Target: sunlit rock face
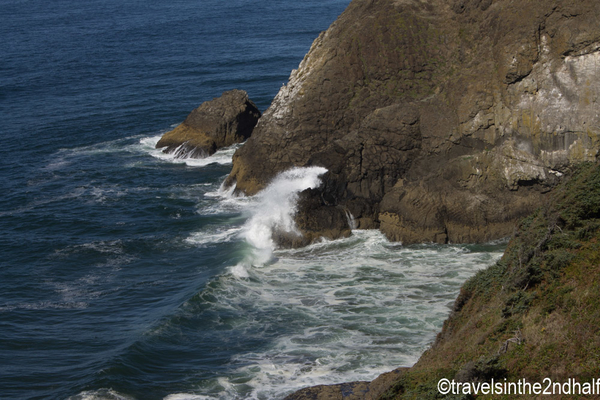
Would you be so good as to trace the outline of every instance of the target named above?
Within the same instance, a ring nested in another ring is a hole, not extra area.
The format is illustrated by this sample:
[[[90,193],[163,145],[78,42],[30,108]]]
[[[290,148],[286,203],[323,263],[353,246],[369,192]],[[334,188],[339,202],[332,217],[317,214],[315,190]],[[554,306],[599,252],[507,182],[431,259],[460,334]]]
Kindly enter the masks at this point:
[[[345,231],[346,218],[310,218],[311,211],[351,214],[359,228],[379,228],[391,239],[406,242],[479,242],[510,235],[515,221],[531,212],[573,164],[598,159],[600,120],[597,103],[600,95],[600,27],[595,20],[600,13],[600,2],[589,0],[579,2],[548,0],[529,2],[465,0],[450,2],[438,0],[354,0],[333,25],[318,37],[297,70],[292,71],[288,84],[283,86],[244,147],[237,152],[227,184],[236,185],[237,191],[253,194],[265,187],[277,173],[295,166],[320,166],[328,168],[320,188],[304,195],[297,215],[300,220],[311,220],[310,237],[319,237],[319,232]]]

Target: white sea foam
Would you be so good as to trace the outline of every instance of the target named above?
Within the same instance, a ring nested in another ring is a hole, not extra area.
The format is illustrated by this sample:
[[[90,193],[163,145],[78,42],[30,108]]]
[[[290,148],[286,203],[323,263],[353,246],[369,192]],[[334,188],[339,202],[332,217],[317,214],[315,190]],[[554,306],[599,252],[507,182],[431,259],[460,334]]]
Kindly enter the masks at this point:
[[[159,136],[146,137],[139,140],[142,150],[148,153],[152,156],[161,160],[174,163],[181,163],[195,167],[201,167],[216,163],[217,164],[231,164],[234,152],[242,145],[240,144],[236,144],[219,150],[212,155],[204,158],[188,158],[184,157],[180,158],[176,156],[177,152],[167,154],[162,151],[163,150],[154,148],[162,136],[158,135]]]
[[[236,227],[228,229],[221,227],[216,228],[206,229],[194,233],[184,241],[190,244],[198,246],[205,246],[210,244],[217,243],[229,242],[237,238],[241,230],[241,227]]]
[[[226,186],[226,182],[224,179],[217,191],[206,192],[205,197],[219,198],[224,200],[241,198],[245,196],[239,194],[239,195],[235,193],[235,185]]]
[[[70,397],[66,400],[135,400],[135,398],[117,392],[112,389],[99,389],[97,390],[89,391],[85,391],[78,394]]]
[[[256,199],[255,196],[247,196],[235,192],[235,185],[229,186],[225,186],[225,176],[223,182],[218,189],[204,193],[204,197],[208,199],[216,199],[219,201],[212,201],[207,205],[202,207],[198,212],[205,215],[210,215],[228,213],[237,213],[247,210],[251,204],[256,203]]]
[[[213,398],[215,397],[190,394],[182,393],[178,393],[180,394],[171,394],[164,398],[164,400],[208,400],[215,399]]]
[[[132,136],[88,145],[71,148],[63,148],[59,149],[50,157],[50,161],[42,170],[48,172],[56,172],[71,166],[76,165],[87,157],[99,155],[122,153],[147,153],[151,143],[154,138],[144,138],[140,139],[140,136]],[[136,143],[131,144],[132,140]]]
[[[229,269],[230,273],[237,278],[245,279],[250,277],[248,270],[245,265],[241,264],[237,264]]]
[[[273,260],[258,268],[241,264],[231,268],[209,292],[214,301],[212,312],[226,313],[232,326],[243,327],[244,335],[263,337],[265,330],[273,329],[278,332],[267,345],[235,355],[230,362],[231,371],[209,383],[210,392],[199,393],[213,399],[262,399],[283,398],[292,391],[306,386],[373,379],[380,374],[400,366],[411,366],[435,337],[448,313],[462,283],[478,270],[496,261],[502,254],[502,247],[481,249],[476,246],[437,245],[405,246],[388,242],[378,230],[355,230],[352,237],[336,240],[325,240],[300,249],[273,250]]]
[[[240,221],[225,227],[209,226],[188,238],[188,242],[199,246],[237,240],[246,242],[248,246],[245,260],[228,268],[207,291],[210,304],[202,303],[212,314],[226,315],[231,329],[240,329],[239,335],[264,340],[266,331],[276,331],[267,344],[232,356],[227,373],[203,382],[201,390],[170,395],[166,400],[185,399],[262,399],[283,398],[292,391],[307,386],[371,379],[396,367],[412,365],[431,342],[441,327],[463,282],[478,270],[492,263],[502,255],[502,245],[480,249],[476,246],[440,245],[405,246],[388,242],[379,231],[354,229],[352,237],[336,240],[322,240],[300,249],[276,249],[272,239],[273,230],[296,231],[293,219],[299,191],[318,186],[324,168],[299,168],[282,173],[263,191],[252,197],[238,197],[229,189],[222,187],[204,196],[219,199],[219,211],[241,213]],[[200,212],[204,214],[213,212],[204,207]],[[193,306],[187,312],[195,318]]]

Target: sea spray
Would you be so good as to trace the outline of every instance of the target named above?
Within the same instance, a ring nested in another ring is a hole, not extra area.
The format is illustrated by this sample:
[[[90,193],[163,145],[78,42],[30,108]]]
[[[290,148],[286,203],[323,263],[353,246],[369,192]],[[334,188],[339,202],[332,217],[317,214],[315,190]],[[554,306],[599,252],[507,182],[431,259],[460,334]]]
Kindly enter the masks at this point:
[[[269,185],[255,196],[257,201],[251,211],[251,216],[244,225],[241,234],[244,240],[253,248],[249,258],[243,264],[248,265],[263,265],[271,260],[275,244],[272,237],[274,231],[299,234],[293,218],[296,212],[298,195],[303,190],[317,187],[320,183],[319,176],[328,171],[323,167],[303,167],[288,170],[277,175]]]
[[[184,145],[179,146],[175,152],[165,153],[160,149],[155,148],[156,144],[162,136],[159,135],[155,136],[141,138],[136,146],[140,148],[145,152],[156,158],[166,162],[177,164],[185,164],[192,167],[201,167],[212,164],[230,164],[234,153],[242,144],[235,144],[231,146],[220,149],[211,155],[200,158],[191,157],[193,152],[186,152],[187,147]]]
[[[221,226],[203,226],[201,230],[193,233],[184,241],[202,247],[210,246],[240,238],[247,246],[246,254],[242,261],[229,269],[230,273],[239,278],[249,278],[248,267],[264,265],[272,260],[272,255],[276,246],[273,237],[274,232],[300,235],[294,221],[294,215],[296,211],[298,194],[305,189],[317,187],[320,183],[319,176],[326,172],[326,168],[316,167],[292,168],[277,175],[265,189],[254,196],[246,196],[235,192],[235,186],[226,186],[223,182],[217,190],[205,192],[204,197],[208,199],[219,199],[208,207],[202,205],[197,212],[204,215],[224,215],[241,213],[236,216],[225,218],[234,223]],[[246,219],[243,224],[238,225],[235,220]]]

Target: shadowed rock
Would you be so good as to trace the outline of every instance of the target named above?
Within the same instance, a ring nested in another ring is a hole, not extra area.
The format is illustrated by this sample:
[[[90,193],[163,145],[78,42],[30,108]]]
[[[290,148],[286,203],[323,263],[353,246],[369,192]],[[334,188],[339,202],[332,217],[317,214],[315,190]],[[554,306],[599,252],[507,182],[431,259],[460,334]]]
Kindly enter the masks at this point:
[[[185,120],[173,130],[164,134],[157,144],[155,148],[164,148],[164,153],[175,153],[176,158],[201,158],[209,156],[216,152],[219,148],[226,147],[245,141],[251,134],[261,114],[253,102],[249,100],[246,91],[232,90],[223,93],[221,97],[205,102],[191,112]]]

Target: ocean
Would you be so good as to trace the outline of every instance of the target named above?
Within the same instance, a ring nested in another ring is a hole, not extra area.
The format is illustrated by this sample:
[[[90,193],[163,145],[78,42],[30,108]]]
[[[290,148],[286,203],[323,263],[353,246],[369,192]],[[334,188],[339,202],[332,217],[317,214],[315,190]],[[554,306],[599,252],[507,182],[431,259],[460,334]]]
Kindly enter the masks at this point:
[[[387,241],[378,231],[354,230],[350,238],[316,243],[303,249],[277,250],[270,240],[270,228],[291,223],[297,192],[319,184],[320,168],[298,168],[279,175],[265,191],[253,197],[236,197],[221,185],[229,172],[236,145],[202,160],[176,160],[153,148],[161,135],[181,122],[192,109],[230,89],[244,89],[263,112],[317,37],[348,6],[349,0],[248,1],[184,0],[160,1],[74,0],[0,0],[0,153],[0,399],[280,399],[304,386],[370,379],[399,366],[411,366],[435,338],[464,280],[500,257],[505,244],[405,246]]]

